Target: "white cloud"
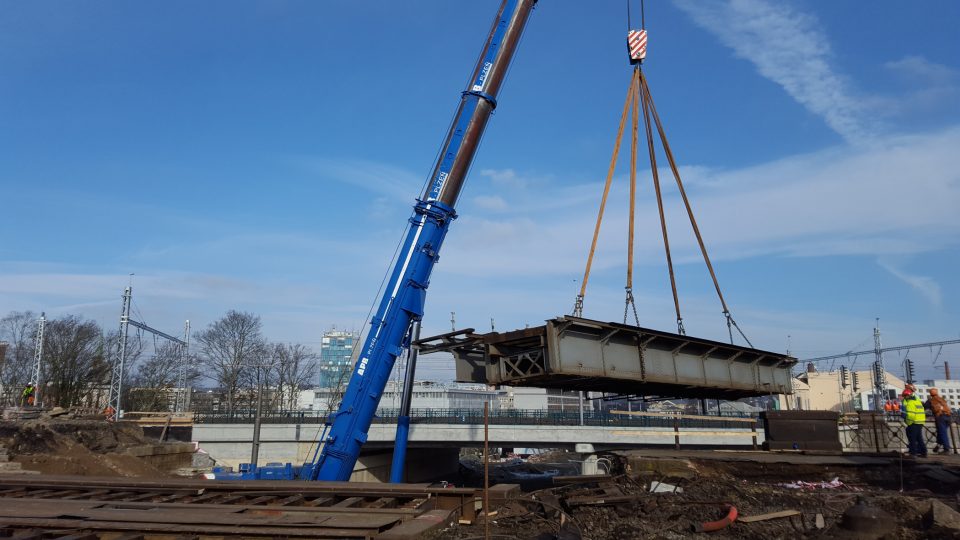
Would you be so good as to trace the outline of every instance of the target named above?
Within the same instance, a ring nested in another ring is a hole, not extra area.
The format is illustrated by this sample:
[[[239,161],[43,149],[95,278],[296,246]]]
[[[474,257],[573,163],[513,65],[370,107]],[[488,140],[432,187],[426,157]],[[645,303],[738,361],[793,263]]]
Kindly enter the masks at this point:
[[[502,212],[508,210],[508,204],[503,198],[497,195],[481,195],[473,198],[473,201],[476,206],[481,209],[494,212]]]
[[[324,180],[342,183],[397,200],[413,202],[414,187],[424,184],[424,178],[419,178],[409,170],[381,163],[362,160],[336,159],[321,157],[296,157],[287,159],[291,165],[315,175]]]
[[[883,66],[909,81],[917,84],[950,85],[955,83],[960,75],[957,70],[931,61],[922,56],[916,55],[909,55],[897,60],[886,62]]]
[[[495,184],[506,185],[516,187],[526,187],[527,183],[526,179],[522,178],[512,169],[504,169],[500,170],[496,169],[484,169],[479,172],[480,175],[488,178]]]
[[[940,285],[931,277],[910,274],[901,269],[891,261],[885,258],[881,258],[877,261],[880,266],[905,283],[914,289],[933,305],[937,307],[942,306],[942,295]]]
[[[906,118],[926,117],[932,115],[937,119],[951,116],[960,110],[958,106],[958,95],[960,95],[960,71],[950,67],[930,61],[924,57],[916,55],[909,55],[897,60],[885,63],[884,67],[896,75],[906,90],[906,94],[898,99],[888,99],[890,111]]]
[[[960,127],[929,135],[894,138],[861,148],[839,147],[740,169],[707,172],[691,194],[692,204],[711,254],[717,259],[739,259],[764,255],[810,256],[867,254],[877,256],[926,252],[956,245],[960,236],[960,221],[955,218],[960,204]],[[476,276],[576,275],[583,270],[603,181],[555,189],[553,198],[533,190],[511,192],[510,206],[524,209],[521,214],[488,218],[466,205],[451,232],[455,239],[444,248],[444,271]],[[626,220],[625,180],[617,177],[610,197],[594,268],[601,269],[624,265]],[[656,208],[648,186],[638,194],[636,265],[659,264],[663,257]],[[683,263],[700,257],[680,201],[675,193],[666,198],[669,228],[676,261]],[[483,249],[483,257],[475,257],[478,247]]]
[[[782,86],[787,93],[811,112],[823,118],[827,125],[849,142],[862,142],[871,138],[875,132],[870,120],[864,97],[855,95],[846,78],[832,66],[829,40],[820,27],[818,22],[812,15],[800,12],[783,3],[764,0],[736,0],[714,1],[674,0],[675,4],[692,17],[695,23],[714,35],[738,56],[751,62],[762,76]]]

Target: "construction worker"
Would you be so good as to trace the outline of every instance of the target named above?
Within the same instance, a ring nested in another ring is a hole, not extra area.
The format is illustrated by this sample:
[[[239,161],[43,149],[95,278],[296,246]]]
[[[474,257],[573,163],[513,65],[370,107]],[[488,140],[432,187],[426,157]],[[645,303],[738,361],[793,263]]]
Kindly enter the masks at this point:
[[[905,420],[906,426],[906,434],[908,441],[908,451],[910,455],[921,457],[927,457],[927,450],[924,439],[925,410],[923,404],[909,386],[904,389],[902,394],[903,410],[902,415]]]
[[[21,407],[26,406],[34,406],[35,396],[36,390],[33,382],[29,382],[25,387],[22,393],[20,403]]]
[[[931,388],[929,392],[929,398],[924,404],[925,408],[931,411],[934,416],[937,436],[937,444],[934,449],[934,452],[948,453],[951,449],[950,435],[951,411],[945,399],[941,396],[936,388]]]

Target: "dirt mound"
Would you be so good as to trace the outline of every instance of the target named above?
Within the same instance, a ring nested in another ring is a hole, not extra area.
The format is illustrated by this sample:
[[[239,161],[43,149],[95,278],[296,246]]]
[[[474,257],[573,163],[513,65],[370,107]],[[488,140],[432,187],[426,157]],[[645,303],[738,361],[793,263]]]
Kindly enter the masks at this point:
[[[672,539],[709,536],[695,531],[698,526],[727,516],[727,505],[735,506],[741,519],[709,535],[713,539],[765,540],[775,538],[876,538],[880,536],[860,536],[844,528],[844,513],[860,503],[872,511],[890,517],[890,525],[881,536],[888,540],[960,538],[960,528],[947,530],[924,525],[924,516],[934,499],[942,502],[949,513],[956,508],[960,473],[954,463],[929,461],[903,464],[904,491],[899,491],[901,464],[864,466],[819,466],[795,463],[711,462],[693,460],[692,467],[684,468],[680,476],[669,472],[626,472],[599,480],[586,480],[523,494],[519,499],[498,509],[490,524],[491,536],[544,540],[562,538],[571,540]],[[440,537],[451,540],[483,536],[483,521],[445,530]],[[651,484],[670,483],[669,492],[651,493]],[[769,515],[780,512],[792,515]]]
[[[110,452],[120,450],[130,446],[145,444],[145,440],[142,428],[136,424],[106,422],[102,420],[78,420],[69,419],[50,421],[46,426],[49,430],[72,439],[92,451],[97,452]]]
[[[0,446],[5,446],[11,460],[20,463],[23,469],[49,474],[141,477],[163,477],[170,476],[136,456],[124,454],[125,449],[155,443],[144,438],[142,429],[137,424],[113,423],[101,419],[43,418],[29,421],[0,421]]]
[[[41,424],[32,423],[26,424],[10,421],[0,421],[0,444],[4,444],[11,455],[39,453],[45,453],[55,451],[59,445],[59,437]]]

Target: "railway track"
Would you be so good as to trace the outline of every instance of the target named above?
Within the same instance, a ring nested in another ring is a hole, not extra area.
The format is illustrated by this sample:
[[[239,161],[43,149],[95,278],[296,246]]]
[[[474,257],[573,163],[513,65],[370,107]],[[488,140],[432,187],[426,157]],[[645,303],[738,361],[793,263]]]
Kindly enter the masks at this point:
[[[69,540],[151,540],[236,538],[346,538],[396,540],[415,538],[460,519],[474,520],[479,498],[476,489],[432,487],[426,484],[402,484],[271,481],[209,481],[190,479],[149,480],[96,477],[0,475],[0,537],[21,540],[46,539]]]

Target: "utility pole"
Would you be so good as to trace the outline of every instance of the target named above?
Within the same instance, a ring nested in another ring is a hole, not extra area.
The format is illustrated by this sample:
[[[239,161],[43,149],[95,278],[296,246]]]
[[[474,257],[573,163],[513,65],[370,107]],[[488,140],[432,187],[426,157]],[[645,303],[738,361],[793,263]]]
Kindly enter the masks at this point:
[[[257,401],[253,436],[250,462],[254,467],[258,467],[258,461],[260,445],[260,437],[262,417],[263,377],[262,366],[257,365]]]
[[[885,373],[883,364],[882,353],[881,336],[879,328],[879,318],[877,318],[874,330],[874,351],[875,355],[874,374],[875,410],[882,411],[883,407],[881,400],[883,396],[885,387]]]
[[[119,419],[121,415],[121,397],[123,381],[123,377],[125,372],[125,362],[130,313],[132,298],[132,286],[127,286],[124,292],[120,321],[119,334],[116,359],[113,366],[111,377],[110,392],[108,398],[108,410],[112,409],[109,419],[114,421]]]
[[[844,391],[848,385],[848,369],[845,365],[841,365],[840,368],[838,379],[839,407],[839,411],[842,415],[845,411],[845,403]]]
[[[176,413],[182,413],[186,411],[188,391],[186,387],[186,383],[187,365],[189,361],[190,322],[190,321],[186,319],[184,330],[184,343],[179,346],[179,364],[176,395],[175,410]]]
[[[38,407],[40,404],[40,396],[46,397],[40,392],[41,383],[40,379],[41,373],[45,324],[45,312],[42,312],[38,322],[35,347],[34,366],[32,381],[34,387],[35,397],[34,402]]]
[[[455,311],[450,311],[451,316],[451,320],[450,318],[451,325],[451,329],[452,331],[456,331]]]
[[[582,390],[578,392],[579,423],[579,425],[582,426],[584,425],[584,393]]]
[[[131,319],[130,314],[132,302],[132,286],[127,286],[124,291],[116,358],[112,366],[110,388],[108,399],[108,410],[112,410],[109,416],[109,420],[116,421],[121,417],[122,405],[123,380],[125,373],[126,352],[128,336],[128,330],[130,325],[176,344],[181,348],[181,369],[185,369],[186,350],[188,346],[189,332],[189,320],[185,324],[186,339],[183,340],[155,329],[142,322]],[[182,376],[185,380],[185,372]],[[178,373],[178,377],[182,374]]]

